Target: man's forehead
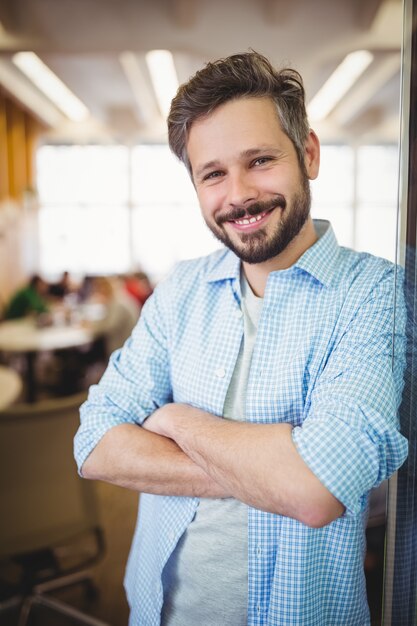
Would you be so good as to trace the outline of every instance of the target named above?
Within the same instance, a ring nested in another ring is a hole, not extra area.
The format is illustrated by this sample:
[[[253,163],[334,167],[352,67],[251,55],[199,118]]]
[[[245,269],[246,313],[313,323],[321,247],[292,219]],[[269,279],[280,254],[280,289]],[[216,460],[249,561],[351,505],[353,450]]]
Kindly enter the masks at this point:
[[[236,129],[240,135],[243,127],[255,129],[260,132],[262,126],[267,133],[272,126],[277,130],[283,131],[275,102],[270,97],[243,97],[233,99],[221,104],[209,112],[194,119],[188,128],[186,141],[187,147],[194,135],[215,132],[221,127],[221,132]]]
[[[244,95],[240,96],[236,96],[218,104],[205,113],[199,115],[193,119],[188,128],[188,135],[194,126],[204,123],[215,117],[224,110],[236,108],[245,108],[262,107],[265,112],[269,109],[272,113],[277,113],[277,106],[273,98],[268,95]],[[278,115],[277,118],[279,122]]]

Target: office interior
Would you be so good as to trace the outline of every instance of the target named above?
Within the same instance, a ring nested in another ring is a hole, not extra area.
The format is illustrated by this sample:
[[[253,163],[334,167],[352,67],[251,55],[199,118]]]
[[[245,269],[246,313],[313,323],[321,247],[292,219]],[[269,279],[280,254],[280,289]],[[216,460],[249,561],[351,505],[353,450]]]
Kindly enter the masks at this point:
[[[310,123],[321,141],[321,172],[312,185],[312,217],[331,221],[340,244],[387,258],[405,271],[408,312],[408,352],[400,425],[410,444],[409,460],[392,480],[375,494],[365,565],[373,624],[410,626],[416,623],[415,456],[415,343],[417,198],[416,194],[417,76],[416,39],[417,7],[416,0],[232,0],[156,0],[0,0],[0,368],[6,377],[0,402],[0,430],[4,424],[0,485],[21,518],[7,526],[7,508],[2,515],[0,561],[0,626],[85,623],[127,625],[128,609],[123,590],[123,575],[140,495],[102,483],[84,482],[76,476],[75,466],[55,457],[48,462],[63,464],[47,491],[27,466],[51,455],[49,441],[59,441],[68,457],[80,407],[90,385],[99,380],[110,352],[122,345],[136,323],[146,298],[177,262],[209,253],[219,247],[200,217],[195,191],[183,166],[169,153],[165,121],[169,103],[177,87],[210,60],[253,49],[266,55],[275,65],[295,67],[304,78]],[[18,322],[5,319],[9,301],[35,274],[40,276],[49,295],[46,309]],[[70,504],[75,511],[73,528],[64,535],[62,513],[57,532],[44,528],[39,503],[44,497],[50,517]],[[53,587],[62,560],[69,584]],[[16,527],[27,542],[23,558]],[[29,530],[39,524],[38,544]],[[28,451],[35,440],[40,447],[32,457]],[[16,453],[26,462],[16,471]],[[25,589],[21,590],[21,572],[26,572]],[[61,553],[51,555],[62,540]],[[399,280],[396,297],[403,297]],[[70,495],[63,499],[64,484]],[[38,560],[26,556],[35,551]]]

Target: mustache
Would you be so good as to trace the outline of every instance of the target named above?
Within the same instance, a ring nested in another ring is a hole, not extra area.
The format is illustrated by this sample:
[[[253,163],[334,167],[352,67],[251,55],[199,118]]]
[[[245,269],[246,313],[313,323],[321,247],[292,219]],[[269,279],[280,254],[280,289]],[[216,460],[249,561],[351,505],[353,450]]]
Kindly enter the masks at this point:
[[[216,216],[216,223],[220,225],[228,221],[232,221],[242,219],[249,216],[254,217],[278,207],[285,210],[287,203],[283,195],[277,194],[273,199],[266,201],[261,201],[255,202],[245,208],[241,207],[236,207],[232,209],[227,213]]]

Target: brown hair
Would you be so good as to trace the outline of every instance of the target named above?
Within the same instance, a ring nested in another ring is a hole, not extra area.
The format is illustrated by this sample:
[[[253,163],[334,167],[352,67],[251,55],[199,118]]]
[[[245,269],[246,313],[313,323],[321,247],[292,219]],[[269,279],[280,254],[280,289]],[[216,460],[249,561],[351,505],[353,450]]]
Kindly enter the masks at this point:
[[[309,131],[309,126],[305,106],[305,93],[301,76],[297,71],[289,68],[275,70],[267,58],[253,51],[247,53],[237,54],[208,63],[187,82],[180,86],[176,95],[172,101],[168,121],[168,137],[171,150],[184,163],[192,175],[191,167],[186,150],[187,137],[194,120],[209,114],[220,105],[236,98],[251,97],[270,97],[275,103],[279,120],[283,131],[293,143],[296,150],[300,166],[304,169],[304,150]]]

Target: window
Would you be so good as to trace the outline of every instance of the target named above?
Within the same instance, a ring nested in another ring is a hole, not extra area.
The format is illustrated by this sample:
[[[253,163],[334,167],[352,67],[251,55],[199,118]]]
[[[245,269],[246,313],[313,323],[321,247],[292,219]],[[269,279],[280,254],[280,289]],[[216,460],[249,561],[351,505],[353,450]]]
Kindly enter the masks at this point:
[[[354,222],[353,215],[354,193],[354,154],[351,148],[346,146],[323,145],[321,149],[321,161],[319,177],[311,182],[312,200],[312,214],[313,218],[325,219],[331,222],[339,244],[350,247],[354,247]]]
[[[360,250],[366,250],[376,255],[385,257],[391,260],[395,260],[398,187],[399,165],[399,154],[397,146],[362,146],[358,150],[357,185],[358,190],[355,246]]]
[[[44,146],[39,149],[37,162],[39,198],[41,207],[39,222],[40,252],[40,272],[46,276],[53,277],[67,270],[75,275],[117,273],[128,271],[131,264],[129,247],[128,176],[128,149],[122,146]]]
[[[220,246],[205,224],[201,216],[195,191],[185,167],[177,161],[166,146],[139,146],[133,149],[132,158],[132,185],[133,207],[132,225],[133,243],[133,261],[151,275],[159,277],[165,275],[176,262],[184,259],[197,257],[211,252]]]

